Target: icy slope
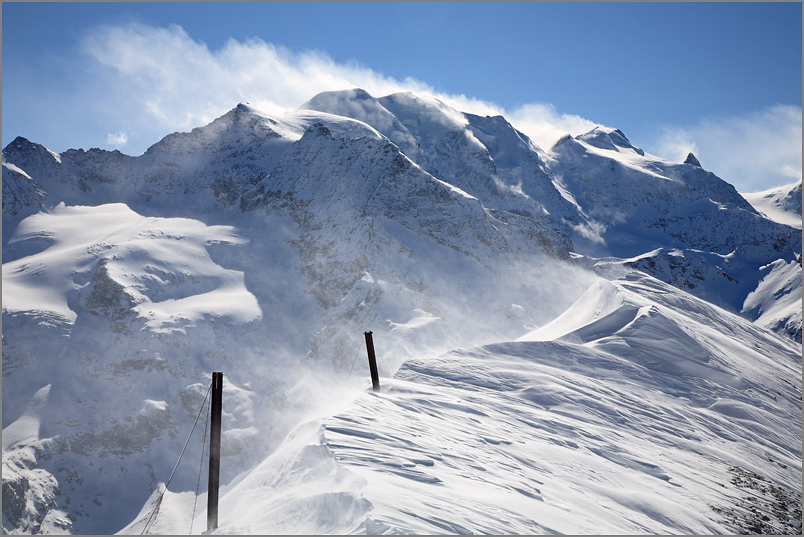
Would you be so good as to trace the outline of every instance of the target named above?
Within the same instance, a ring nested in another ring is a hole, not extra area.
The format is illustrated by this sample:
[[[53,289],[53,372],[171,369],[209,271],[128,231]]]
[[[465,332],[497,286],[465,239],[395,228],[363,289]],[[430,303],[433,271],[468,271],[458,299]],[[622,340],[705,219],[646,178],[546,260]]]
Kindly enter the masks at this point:
[[[742,194],[745,199],[759,212],[765,215],[771,220],[801,229],[802,225],[802,184],[800,180],[798,183],[772,189],[762,192]]]
[[[798,346],[652,278],[634,272],[620,281],[595,283],[578,303],[553,322],[518,341],[455,351],[436,358],[410,360],[390,379],[382,379],[383,391],[358,396],[351,407],[330,418],[300,426],[279,450],[221,498],[221,533],[529,533],[728,533],[753,528],[742,516],[772,532],[797,532],[800,527],[801,461],[801,366]],[[745,476],[753,476],[758,490],[749,490]]]

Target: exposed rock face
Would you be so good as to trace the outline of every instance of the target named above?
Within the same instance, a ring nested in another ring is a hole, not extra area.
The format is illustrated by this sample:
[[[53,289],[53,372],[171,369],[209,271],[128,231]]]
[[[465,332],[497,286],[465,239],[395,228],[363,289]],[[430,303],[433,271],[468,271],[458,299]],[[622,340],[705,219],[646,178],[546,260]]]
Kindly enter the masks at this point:
[[[2,193],[3,201],[3,215],[17,216],[23,213],[31,213],[36,212],[42,208],[47,197],[45,190],[34,180],[19,168],[9,163],[4,162],[2,172],[3,189]]]
[[[698,168],[702,168],[701,164],[700,163],[693,153],[690,152],[687,156],[683,164],[687,164],[698,167]]]

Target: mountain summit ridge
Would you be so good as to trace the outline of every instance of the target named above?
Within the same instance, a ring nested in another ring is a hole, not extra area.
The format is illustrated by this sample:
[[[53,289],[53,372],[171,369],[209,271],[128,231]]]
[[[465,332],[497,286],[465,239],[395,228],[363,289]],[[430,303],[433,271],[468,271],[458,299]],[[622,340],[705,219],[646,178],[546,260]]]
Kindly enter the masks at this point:
[[[546,153],[502,117],[483,117],[459,112],[432,98],[423,98],[409,92],[377,98],[360,89],[319,93],[296,110],[274,118],[243,102],[205,127],[166,136],[138,158],[95,149],[85,152],[71,150],[59,155],[21,138],[4,149],[4,160],[32,176],[16,180],[23,190],[44,193],[15,199],[14,188],[8,189],[10,205],[19,216],[34,212],[45,193],[49,202],[83,203],[89,191],[99,203],[123,202],[144,209],[152,199],[168,211],[173,210],[172,196],[193,195],[198,207],[249,207],[258,183],[264,192],[277,165],[315,122],[326,126],[335,137],[384,139],[426,173],[474,197],[498,221],[515,230],[520,222],[544,235],[565,236],[569,244],[559,249],[595,259],[615,257],[625,261],[639,256],[639,268],[667,281],[689,281],[690,291],[738,312],[761,278],[759,267],[775,260],[784,251],[788,262],[794,260],[801,241],[793,230],[766,219],[728,183],[701,168],[695,156],[681,164],[669,163],[640,150],[619,130],[601,126],[577,137],[567,136]],[[753,275],[745,274],[745,263],[735,268],[701,266],[700,251],[747,260]],[[687,261],[681,264],[643,257],[647,253],[669,248],[684,251]],[[705,272],[725,276],[707,278]]]

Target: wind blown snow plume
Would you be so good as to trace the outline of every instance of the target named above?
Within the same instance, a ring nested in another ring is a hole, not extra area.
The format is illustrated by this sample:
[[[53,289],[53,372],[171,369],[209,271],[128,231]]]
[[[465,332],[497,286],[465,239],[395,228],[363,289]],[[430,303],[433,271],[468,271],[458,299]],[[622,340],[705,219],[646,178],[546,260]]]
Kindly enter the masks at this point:
[[[365,88],[370,94],[379,95],[409,91],[434,97],[456,109],[480,115],[509,115],[500,105],[465,96],[438,92],[424,82],[411,78],[397,80],[355,63],[339,64],[321,51],[294,52],[256,38],[240,42],[231,38],[220,50],[211,50],[202,42],[195,41],[178,25],[162,28],[138,24],[98,27],[83,39],[83,50],[95,60],[116,72],[115,77],[103,78],[100,84],[110,86],[107,92],[119,102],[134,103],[142,112],[142,119],[161,126],[155,134],[190,129],[207,123],[225,112],[232,102],[245,101],[272,114],[297,107],[312,94],[355,87]],[[548,148],[564,134],[580,134],[594,127],[594,123],[575,115],[558,113],[552,105],[533,102],[510,112],[512,121],[542,147]],[[136,144],[126,132],[119,132],[106,138],[109,146],[121,148],[127,145],[136,153],[145,141],[140,133]],[[151,132],[144,122],[135,128],[138,133]]]
[[[314,50],[296,53],[254,37],[241,43],[231,38],[221,50],[212,51],[202,42],[195,41],[180,26],[174,25],[164,28],[135,24],[125,26],[102,26],[85,36],[82,47],[95,61],[116,71],[115,79],[105,79],[103,83],[114,87],[113,93],[120,102],[135,103],[149,121],[156,121],[167,132],[190,129],[207,123],[225,112],[232,102],[245,101],[272,113],[296,108],[312,94],[360,86],[375,94],[385,94],[408,90],[433,95],[461,109],[482,113],[503,113],[502,107],[463,96],[438,94],[424,82],[409,78],[400,81],[354,63],[338,64],[323,52]]]
[[[587,132],[600,125],[574,114],[559,113],[552,104],[536,103],[529,103],[506,114],[517,128],[528,135],[536,144],[545,149],[549,149],[560,139],[568,134],[577,135]]]
[[[671,161],[682,162],[688,153],[692,152],[699,156],[707,167],[722,177],[733,178],[733,183],[741,185],[741,191],[754,192],[769,184],[783,185],[802,179],[802,107],[787,105],[776,105],[753,113],[727,118],[710,118],[702,120],[698,124],[682,127],[668,127],[655,145],[655,153]]]

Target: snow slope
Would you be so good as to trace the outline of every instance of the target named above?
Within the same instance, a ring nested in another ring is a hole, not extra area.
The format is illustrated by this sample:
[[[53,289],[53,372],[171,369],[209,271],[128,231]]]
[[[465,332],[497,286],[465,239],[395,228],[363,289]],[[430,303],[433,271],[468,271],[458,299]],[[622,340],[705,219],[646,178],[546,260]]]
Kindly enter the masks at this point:
[[[801,372],[800,347],[648,276],[632,272],[621,280],[596,282],[576,304],[551,323],[515,341],[453,351],[435,358],[408,360],[392,378],[382,379],[382,392],[357,395],[352,405],[330,417],[301,424],[278,451],[221,497],[221,534],[320,533],[492,533],[496,534],[589,533],[733,533],[742,527],[726,513],[751,514],[750,507],[758,509],[767,533],[800,529],[801,437]],[[774,484],[777,498],[754,490],[756,505],[745,503],[746,486],[740,475],[755,475]],[[194,524],[202,526],[203,511]]]
[[[761,268],[765,274],[756,289],[749,294],[744,303],[742,313],[750,318],[754,318],[754,322],[775,332],[787,334],[791,339],[801,342],[802,289],[801,284],[801,265],[800,257],[798,262],[792,261],[788,263],[780,259]]]
[[[800,229],[802,225],[802,183],[800,182],[760,192],[743,194],[741,195],[758,211],[772,220]]]
[[[50,243],[45,250],[8,263],[4,267],[3,307],[10,316],[32,312],[54,318],[53,322],[75,323],[77,315],[68,305],[72,292],[90,287],[89,275],[93,264],[99,263],[99,249],[103,252],[103,261],[95,276],[102,272],[120,286],[131,306],[120,312],[126,314],[130,311],[147,320],[144,326],[155,333],[183,330],[182,323],[191,323],[206,314],[231,318],[233,322],[246,323],[259,318],[262,314],[255,298],[244,288],[243,275],[215,266],[202,245],[214,242],[244,243],[243,239],[234,236],[231,229],[209,227],[192,220],[144,218],[120,203],[95,207],[67,207],[61,204],[49,213],[39,213],[25,220],[8,243],[8,249],[33,238]],[[107,289],[100,293],[97,282],[87,301],[88,308],[106,308],[117,306]],[[169,285],[177,280],[185,285]]]

